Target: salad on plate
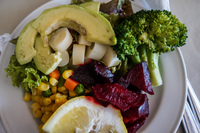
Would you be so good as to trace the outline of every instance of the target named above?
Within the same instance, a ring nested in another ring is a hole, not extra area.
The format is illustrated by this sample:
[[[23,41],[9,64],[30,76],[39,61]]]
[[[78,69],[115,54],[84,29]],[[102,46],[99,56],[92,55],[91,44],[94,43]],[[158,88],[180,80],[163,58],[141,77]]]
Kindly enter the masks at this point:
[[[7,76],[11,76],[13,86],[21,87],[24,91],[24,101],[32,101],[31,108],[34,117],[41,120],[41,124],[38,126],[39,132],[85,132],[89,133],[98,132],[123,132],[134,133],[144,124],[149,115],[148,95],[154,95],[153,89],[162,85],[162,80],[159,67],[159,54],[171,52],[177,47],[185,45],[187,34],[187,27],[177,19],[170,11],[162,10],[143,10],[136,12],[132,12],[130,1],[119,1],[113,0],[110,2],[104,3],[89,1],[85,2],[79,1],[74,1],[69,5],[62,5],[44,10],[39,16],[28,23],[21,32],[18,38],[12,40],[11,42],[16,45],[14,54],[10,58],[10,62],[6,70]]]

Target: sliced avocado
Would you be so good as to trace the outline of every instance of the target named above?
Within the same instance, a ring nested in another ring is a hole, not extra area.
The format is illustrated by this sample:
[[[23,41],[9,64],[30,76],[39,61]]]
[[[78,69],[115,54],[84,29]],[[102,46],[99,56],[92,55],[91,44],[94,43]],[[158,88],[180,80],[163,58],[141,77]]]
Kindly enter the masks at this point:
[[[89,9],[98,13],[100,8],[100,2],[94,2],[93,1],[89,2],[81,3],[79,6]]]
[[[59,52],[52,53],[51,47],[49,45],[45,47],[44,46],[43,42],[42,41],[41,37],[36,37],[35,44],[35,50],[37,51],[36,54],[33,59],[36,66],[38,70],[39,70],[45,74],[47,75],[49,74],[54,70],[55,70],[58,65],[61,61],[62,60],[61,55],[61,53]]]
[[[60,27],[65,27],[70,28],[75,30],[80,33],[78,34],[84,35],[87,40],[91,42],[95,42],[103,44],[111,45],[115,45],[117,41],[114,31],[109,21],[99,14],[91,10],[75,5],[62,5],[60,6],[48,9],[45,10],[32,24],[33,27],[40,33],[45,46],[48,45],[48,35]]]
[[[15,54],[18,61],[21,65],[25,64],[30,62],[34,56],[35,56],[36,52],[34,48],[34,44],[37,33],[37,29],[36,31],[32,26],[32,22],[34,21],[32,21],[28,23],[22,30],[18,38],[15,50]]]

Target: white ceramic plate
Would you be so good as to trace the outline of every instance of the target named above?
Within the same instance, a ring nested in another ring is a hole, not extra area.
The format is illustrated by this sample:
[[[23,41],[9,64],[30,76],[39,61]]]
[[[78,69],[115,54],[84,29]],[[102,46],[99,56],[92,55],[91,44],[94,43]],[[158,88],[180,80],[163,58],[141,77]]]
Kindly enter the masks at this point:
[[[161,72],[163,80],[163,85],[157,88],[154,88],[155,95],[149,97],[150,114],[145,123],[142,127],[138,132],[152,133],[156,132],[161,133],[171,133],[177,130],[180,123],[183,112],[184,107],[186,98],[186,72],[185,67],[181,53],[179,49],[176,49],[175,51],[168,54],[161,55],[160,64]],[[38,131],[37,126],[40,120],[36,120],[33,116],[30,107],[30,103],[24,102],[23,99],[23,93],[21,88],[17,88],[12,86],[10,77],[6,78],[6,74],[4,70],[9,64],[10,57],[14,52],[15,46],[9,43],[6,46],[1,56],[0,65],[0,104],[1,108],[0,113],[3,123],[8,133],[37,133]],[[23,27],[30,21],[35,18],[45,9],[49,8],[63,4],[69,4],[69,1],[65,0],[59,0],[55,1],[51,1],[45,4],[34,11],[23,20],[17,27],[12,34],[14,38],[18,36]]]

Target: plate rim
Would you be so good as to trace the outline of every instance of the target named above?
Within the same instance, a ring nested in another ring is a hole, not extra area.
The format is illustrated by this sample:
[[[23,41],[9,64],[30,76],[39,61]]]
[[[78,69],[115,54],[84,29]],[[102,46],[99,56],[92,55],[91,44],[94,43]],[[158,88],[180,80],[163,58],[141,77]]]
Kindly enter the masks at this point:
[[[182,53],[180,49],[181,48],[176,48],[177,51],[180,59],[181,59],[181,65],[183,69],[184,78],[185,82],[183,83],[185,83],[184,88],[184,101],[181,102],[183,102],[182,107],[182,111],[181,111],[179,116],[179,120],[177,120],[177,124],[172,130],[175,132],[178,128],[181,122],[182,117],[184,113],[184,111],[187,95],[187,74],[186,67]],[[67,0],[59,0],[57,1],[51,1],[47,2],[44,4],[40,6],[34,10],[21,21],[18,25],[13,31],[13,32],[10,34],[14,37],[17,32],[19,32],[19,29],[23,27],[25,23],[27,23],[27,21],[30,17],[31,16],[37,12],[38,10],[47,6],[54,3],[54,2],[58,4],[62,4],[66,1],[69,1]],[[0,63],[5,55],[4,53],[5,51],[4,49],[0,57]],[[8,45],[7,45],[3,48],[6,49],[7,49]],[[3,119],[2,121],[3,125],[5,123]],[[49,6],[48,8],[50,8]],[[1,64],[0,66],[2,66]],[[1,110],[0,112],[1,114]]]
[[[177,121],[177,126],[174,127],[174,132],[178,130],[179,126],[181,123],[181,122],[184,112],[186,104],[188,91],[187,90],[187,71],[184,59],[180,48],[176,48],[179,54],[181,61],[184,73],[184,81],[185,79],[184,84],[184,89],[185,87],[184,92],[185,90],[184,95],[184,100],[182,106],[182,110],[180,114],[179,115],[179,120],[177,120],[178,122]]]

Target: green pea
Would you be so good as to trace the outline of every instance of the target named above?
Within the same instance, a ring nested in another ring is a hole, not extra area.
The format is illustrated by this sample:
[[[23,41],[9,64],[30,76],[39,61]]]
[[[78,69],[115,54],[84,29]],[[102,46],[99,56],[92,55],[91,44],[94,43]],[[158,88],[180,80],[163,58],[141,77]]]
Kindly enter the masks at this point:
[[[42,93],[44,97],[48,97],[52,95],[52,93],[50,89],[46,90],[48,91],[42,91]]]
[[[85,88],[82,84],[78,84],[75,89],[75,92],[79,95],[83,95],[85,92]]]

